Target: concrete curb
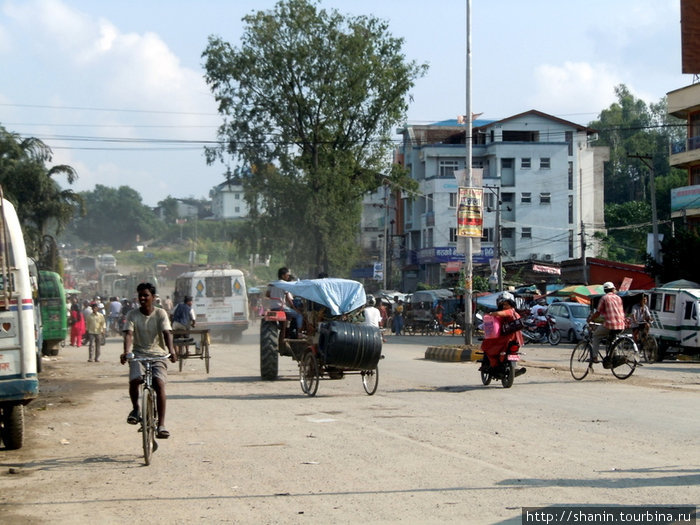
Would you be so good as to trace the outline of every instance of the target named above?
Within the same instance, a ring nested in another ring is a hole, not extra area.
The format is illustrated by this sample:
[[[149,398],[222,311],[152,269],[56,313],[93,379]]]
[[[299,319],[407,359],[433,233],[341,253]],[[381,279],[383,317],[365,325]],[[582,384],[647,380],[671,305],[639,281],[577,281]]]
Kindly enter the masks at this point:
[[[464,345],[460,346],[434,346],[428,347],[425,353],[425,359],[429,360],[454,362],[471,361],[475,361],[480,360],[483,356],[483,352],[477,347],[470,348]]]

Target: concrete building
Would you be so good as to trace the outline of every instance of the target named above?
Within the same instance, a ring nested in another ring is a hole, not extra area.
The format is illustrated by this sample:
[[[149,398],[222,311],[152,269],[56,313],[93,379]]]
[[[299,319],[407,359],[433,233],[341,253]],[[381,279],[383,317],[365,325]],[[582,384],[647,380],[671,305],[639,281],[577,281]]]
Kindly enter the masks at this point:
[[[603,199],[603,163],[609,159],[609,148],[591,146],[595,130],[535,110],[531,110],[499,121],[473,121],[473,139],[472,167],[481,170],[484,189],[484,229],[480,250],[473,258],[475,264],[486,263],[497,255],[498,238],[503,262],[530,260],[539,265],[597,254],[597,247],[593,234],[605,231]],[[446,270],[455,270],[464,259],[457,251],[456,219],[458,186],[453,172],[466,168],[465,127],[452,120],[428,125],[411,125],[398,130],[404,139],[396,153],[397,162],[409,169],[412,178],[418,182],[419,189],[414,195],[403,192],[393,195],[389,210],[395,210],[390,220],[398,218],[396,232],[402,239],[401,259],[391,262],[401,268],[401,282],[395,283],[404,291],[412,291],[420,282],[435,286],[444,280]],[[497,213],[500,197],[500,225],[497,229]]]
[[[669,163],[673,167],[687,170],[687,186],[671,189],[671,218],[683,218],[688,225],[700,225],[700,82],[690,85],[667,93],[668,113],[687,122],[687,135],[684,141],[671,144]]]
[[[239,177],[234,177],[229,180],[223,182],[212,189],[209,196],[212,200],[212,212],[215,219],[224,219],[245,218],[248,216],[249,208],[247,203],[244,198],[243,186]]]

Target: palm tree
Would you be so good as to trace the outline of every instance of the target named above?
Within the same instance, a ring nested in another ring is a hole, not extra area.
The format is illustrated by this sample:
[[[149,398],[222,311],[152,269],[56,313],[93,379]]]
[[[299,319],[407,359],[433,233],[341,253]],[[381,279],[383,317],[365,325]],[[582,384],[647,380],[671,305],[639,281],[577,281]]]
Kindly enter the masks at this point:
[[[65,175],[68,184],[73,184],[77,178],[77,172],[70,165],[57,165],[47,169],[46,164],[52,160],[52,149],[35,137],[23,138],[15,133],[8,132],[4,127],[0,126],[0,181],[5,197],[15,205],[24,234],[28,255],[35,257],[39,255],[45,234],[59,234],[76,214],[84,214],[84,205],[82,197],[69,189],[62,189],[54,177],[58,175]]]

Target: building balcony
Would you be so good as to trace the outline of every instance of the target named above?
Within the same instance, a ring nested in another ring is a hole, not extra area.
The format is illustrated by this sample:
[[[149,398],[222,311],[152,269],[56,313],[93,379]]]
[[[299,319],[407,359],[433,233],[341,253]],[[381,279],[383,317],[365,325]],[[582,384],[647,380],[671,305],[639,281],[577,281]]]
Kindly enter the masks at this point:
[[[670,150],[669,163],[672,167],[683,168],[700,163],[700,136],[690,137],[683,141],[675,141],[670,144]]]

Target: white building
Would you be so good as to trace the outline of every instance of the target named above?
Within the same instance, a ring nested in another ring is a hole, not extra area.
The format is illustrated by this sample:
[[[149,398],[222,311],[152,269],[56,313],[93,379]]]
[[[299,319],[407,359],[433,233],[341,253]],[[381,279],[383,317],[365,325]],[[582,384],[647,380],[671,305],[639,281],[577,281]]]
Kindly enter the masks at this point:
[[[501,202],[501,254],[504,262],[530,260],[546,263],[581,257],[585,248],[585,255],[592,256],[598,251],[593,234],[604,230],[603,183],[603,163],[609,159],[609,148],[590,146],[596,130],[532,110],[497,121],[474,121],[473,126],[472,167],[483,169],[484,203],[484,230],[480,252],[475,254],[474,263],[487,263],[497,250],[496,208],[498,194]],[[429,125],[409,126],[399,130],[404,141],[397,151],[398,162],[410,170],[411,177],[419,183],[419,191],[412,196],[404,192],[400,196],[399,227],[397,233],[405,235],[404,260],[395,263],[403,268],[401,286],[404,291],[413,290],[419,281],[437,286],[443,280],[448,262],[453,266],[464,257],[456,252],[456,210],[458,189],[454,171],[464,169],[466,164],[465,127],[452,120]]]
[[[223,219],[244,218],[248,216],[249,208],[247,202],[245,201],[243,188],[240,178],[235,177],[214,187],[210,192],[210,197],[212,200],[212,212],[215,219]]]

